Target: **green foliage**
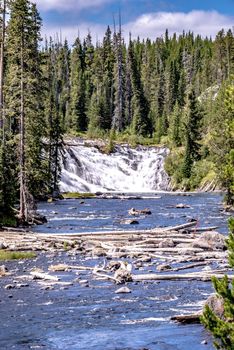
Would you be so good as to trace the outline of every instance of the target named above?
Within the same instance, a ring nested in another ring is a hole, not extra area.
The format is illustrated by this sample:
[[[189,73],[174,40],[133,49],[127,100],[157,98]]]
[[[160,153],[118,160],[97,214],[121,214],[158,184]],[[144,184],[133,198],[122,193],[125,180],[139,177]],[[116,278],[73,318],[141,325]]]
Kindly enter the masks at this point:
[[[114,151],[115,145],[114,140],[115,142],[116,135],[114,130],[112,130],[111,129],[110,134],[107,145],[106,146],[104,149],[104,151],[106,154],[110,154]]]
[[[182,184],[182,182],[184,178],[183,173],[184,153],[183,148],[176,148],[171,151],[171,152],[165,161],[165,169],[168,174],[171,177],[171,181],[173,189],[178,189]]]
[[[190,188],[192,189],[203,188],[207,185],[210,184],[215,181],[216,177],[216,175],[214,171],[214,163],[206,159],[205,159],[195,162],[191,170],[190,183]]]
[[[232,217],[229,221],[229,232],[230,230],[229,236],[227,242],[227,244],[229,252],[229,262],[230,266],[234,267],[234,218]]]
[[[217,278],[213,278],[213,284],[217,294],[223,301],[224,308],[224,312],[222,317],[217,316],[213,310],[206,306],[202,316],[201,320],[205,326],[209,329],[215,338],[215,345],[217,349],[228,350],[234,350],[234,279],[230,284],[227,275],[223,279],[219,280]],[[234,267],[234,218],[230,218],[229,225],[230,232],[229,237],[227,243],[229,251],[229,260],[230,266]]]
[[[4,210],[1,212],[0,219],[0,226],[7,227],[17,227],[17,221],[14,215],[14,212],[11,210],[6,213]]]
[[[214,160],[219,178],[220,181],[223,187],[227,192],[226,200],[227,204],[234,205],[234,82],[233,77],[230,80],[224,84],[219,94],[215,103],[215,109],[212,122],[213,122],[213,128],[211,134],[212,136],[210,144],[210,152]]]
[[[65,192],[67,193],[63,193],[62,196],[65,199],[84,199],[91,198],[95,197],[95,194],[89,193],[81,193],[71,192],[73,193]]]
[[[37,255],[33,252],[26,252],[12,251],[0,250],[0,261],[11,260],[29,259],[35,258],[36,256]]]
[[[181,127],[182,111],[180,107],[179,106],[178,102],[176,102],[173,112],[171,115],[170,120],[170,128],[169,132],[172,143],[173,146],[177,147],[181,146]]]

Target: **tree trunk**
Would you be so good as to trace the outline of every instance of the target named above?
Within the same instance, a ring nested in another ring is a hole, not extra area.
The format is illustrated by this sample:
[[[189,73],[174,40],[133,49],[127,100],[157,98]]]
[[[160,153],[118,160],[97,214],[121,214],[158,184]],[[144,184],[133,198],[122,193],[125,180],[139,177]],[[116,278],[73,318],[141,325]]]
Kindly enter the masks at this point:
[[[4,56],[5,36],[5,26],[6,6],[6,0],[3,0],[2,19],[1,47],[0,58],[0,130],[2,130],[2,135],[3,143],[5,138],[4,131],[4,95],[3,91],[4,81]]]
[[[24,42],[23,33],[21,36],[21,60],[20,67],[21,71],[20,90],[21,95],[20,116],[20,133],[19,158],[20,156],[19,162],[20,170],[19,168],[20,188],[20,207],[19,218],[22,223],[26,221],[27,221],[26,198],[25,177],[25,117],[24,112],[25,114],[24,97],[24,63],[23,58]]]

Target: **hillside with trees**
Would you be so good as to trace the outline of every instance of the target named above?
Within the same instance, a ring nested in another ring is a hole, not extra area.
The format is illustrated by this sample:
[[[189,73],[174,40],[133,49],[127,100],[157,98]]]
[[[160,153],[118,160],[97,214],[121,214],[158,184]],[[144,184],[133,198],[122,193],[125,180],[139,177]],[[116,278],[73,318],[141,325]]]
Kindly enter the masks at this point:
[[[92,33],[88,33],[84,40],[78,37],[71,47],[66,40],[47,38],[42,44],[40,32],[42,23],[36,7],[27,0],[2,0],[1,9],[0,104],[0,216],[10,218],[15,204],[19,203],[18,218],[20,222],[28,221],[34,207],[34,200],[57,194],[60,171],[59,159],[62,153],[63,139],[65,135],[80,135],[91,138],[99,137],[121,142],[164,145],[170,147],[171,153],[166,162],[166,170],[171,177],[173,188],[186,190],[224,188],[227,192],[227,204],[233,204],[234,195],[234,37],[231,29],[226,32],[221,29],[214,39],[196,36],[191,32],[169,36],[168,31],[160,38],[139,40],[132,40],[130,33],[128,42],[124,42],[121,26],[113,31],[108,27],[102,40],[94,43],[92,39]],[[6,13],[9,13],[9,19],[6,23]]]

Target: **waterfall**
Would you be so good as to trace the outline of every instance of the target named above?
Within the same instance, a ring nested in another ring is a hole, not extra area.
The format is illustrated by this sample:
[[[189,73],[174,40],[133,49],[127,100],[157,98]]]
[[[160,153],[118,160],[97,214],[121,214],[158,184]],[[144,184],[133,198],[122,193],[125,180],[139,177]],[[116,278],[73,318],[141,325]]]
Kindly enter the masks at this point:
[[[161,147],[146,147],[140,146],[133,148],[127,145],[119,145],[115,146],[114,152],[110,154],[101,153],[98,148],[93,146],[89,147],[83,144],[76,142],[65,146],[64,155],[62,163],[62,169],[60,185],[61,192],[111,192],[115,191],[120,192],[149,192],[169,189],[169,178],[164,169],[164,160],[168,153],[168,149]]]

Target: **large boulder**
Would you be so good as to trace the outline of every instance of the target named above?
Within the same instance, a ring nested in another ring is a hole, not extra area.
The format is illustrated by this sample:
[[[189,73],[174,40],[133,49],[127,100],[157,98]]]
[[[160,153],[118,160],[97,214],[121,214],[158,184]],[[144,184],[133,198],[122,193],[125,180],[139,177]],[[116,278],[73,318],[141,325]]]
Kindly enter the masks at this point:
[[[115,278],[117,283],[120,284],[126,283],[127,282],[131,282],[132,280],[132,276],[131,272],[128,271],[124,269],[120,268],[117,270],[116,271],[114,275],[114,279]]]
[[[120,224],[130,225],[134,225],[139,224],[139,221],[132,219],[124,219],[120,221]]]
[[[6,275],[7,273],[7,267],[6,269],[5,265],[1,265],[0,268],[0,277],[2,277]]]
[[[158,247],[161,248],[175,247],[175,241],[174,243],[173,239],[169,238],[167,238],[163,239],[159,244]]]
[[[7,249],[8,247],[8,245],[4,242],[0,242],[0,250]]]
[[[202,233],[200,237],[194,240],[193,244],[192,242],[192,247],[195,248],[200,248],[206,250],[226,250],[226,245],[225,240],[226,240],[225,236],[215,231],[209,231]]]
[[[95,247],[94,249],[93,247],[92,254],[93,256],[100,257],[106,256],[106,252],[103,248],[99,247]]]
[[[205,306],[207,306],[213,311],[215,315],[222,319],[224,316],[224,302],[222,298],[215,294],[211,294],[213,295],[210,295],[205,303]]]
[[[131,275],[132,265],[125,262],[121,261],[120,263],[120,267],[115,271],[114,278],[115,278],[117,283],[120,284],[126,283],[127,282],[131,282],[132,280],[132,273]]]
[[[140,210],[133,208],[131,208],[128,212],[128,214],[133,216],[144,215],[149,215],[153,213],[150,210],[150,209],[147,208]]]
[[[115,291],[116,294],[127,293],[131,293],[131,290],[127,287],[122,287]]]

